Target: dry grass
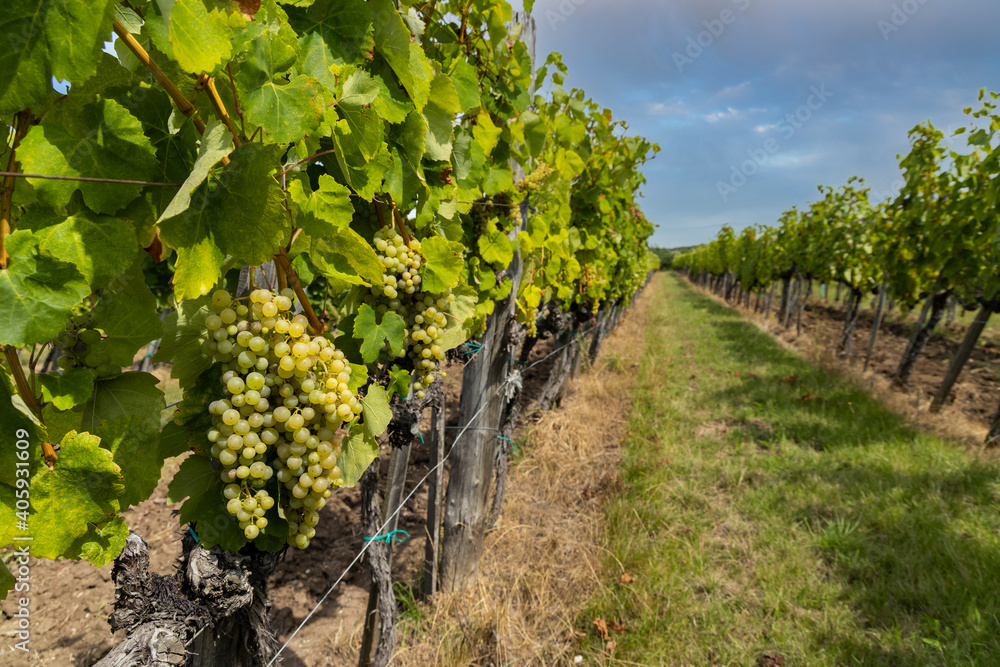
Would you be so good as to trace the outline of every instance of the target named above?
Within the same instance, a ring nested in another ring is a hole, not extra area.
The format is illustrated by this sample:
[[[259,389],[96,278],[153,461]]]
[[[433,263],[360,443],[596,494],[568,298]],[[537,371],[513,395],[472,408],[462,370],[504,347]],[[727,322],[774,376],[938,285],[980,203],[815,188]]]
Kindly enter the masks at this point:
[[[503,514],[495,529],[487,536],[477,577],[464,592],[437,595],[432,605],[421,605],[422,621],[405,631],[405,639],[393,659],[394,666],[458,665],[573,665],[576,618],[596,588],[604,585],[600,573],[604,556],[604,495],[619,484],[620,443],[625,434],[648,309],[655,283],[638,298],[631,311],[605,343],[601,356],[590,371],[572,380],[570,393],[561,407],[545,414],[539,422],[522,430],[528,448],[512,466]]]

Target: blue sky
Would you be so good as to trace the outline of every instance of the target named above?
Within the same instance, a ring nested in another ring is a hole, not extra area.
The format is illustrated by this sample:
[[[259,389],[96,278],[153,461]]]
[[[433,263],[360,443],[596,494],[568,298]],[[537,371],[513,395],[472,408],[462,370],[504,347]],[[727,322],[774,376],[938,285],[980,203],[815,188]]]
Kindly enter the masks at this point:
[[[947,134],[966,123],[962,108],[976,104],[979,89],[1000,90],[1000,2],[994,0],[585,0],[536,0],[537,54],[561,51],[570,70],[565,86],[583,88],[593,99],[630,123],[630,130],[660,144],[662,152],[646,166],[643,210],[659,227],[650,244],[670,248],[709,241],[726,222],[738,230],[754,223],[773,224],[783,210],[818,199],[817,185],[840,185],[853,175],[862,176],[872,188],[873,201],[885,198],[901,185],[897,154],[908,152],[907,131],[927,119]],[[962,151],[964,139],[954,143]]]

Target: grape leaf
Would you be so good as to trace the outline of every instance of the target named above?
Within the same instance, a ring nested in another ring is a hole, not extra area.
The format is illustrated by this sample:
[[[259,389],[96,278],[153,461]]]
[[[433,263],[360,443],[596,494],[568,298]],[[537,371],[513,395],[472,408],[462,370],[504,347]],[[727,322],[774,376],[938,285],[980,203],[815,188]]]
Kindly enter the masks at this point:
[[[15,580],[6,564],[2,561],[0,561],[0,601],[5,600],[9,592],[14,589],[15,584]]]
[[[319,52],[310,57],[309,64],[312,70],[307,72],[318,77],[314,72],[319,67],[329,68],[329,64],[357,64],[365,60],[365,54],[374,47],[371,28],[373,18],[371,10],[365,0],[319,0],[307,9],[290,7],[286,9],[290,23],[297,33],[303,36],[303,43],[312,42],[311,48]],[[317,37],[321,40],[322,50],[316,42]]]
[[[58,373],[43,373],[35,376],[41,386],[43,399],[47,402],[52,403],[58,410],[68,410],[88,400],[93,390],[94,376],[90,370],[82,368],[76,368]]]
[[[315,79],[327,90],[335,90],[337,86],[337,77],[332,73],[342,67],[334,59],[329,49],[321,36],[317,33],[311,33],[300,36],[298,44],[299,55],[295,67],[297,71]]]
[[[348,389],[356,395],[359,389],[367,384],[369,375],[367,366],[360,364],[349,363],[352,370],[350,381],[348,383]]]
[[[127,372],[115,378],[96,381],[93,397],[83,406],[81,429],[93,433],[98,431],[102,422],[110,421],[121,416],[138,415],[153,428],[159,428],[161,410],[165,409],[165,401],[162,391],[157,387],[158,381],[156,377],[148,373],[138,372]]]
[[[0,116],[6,118],[23,109],[30,108],[40,111],[54,95],[51,85],[52,78],[71,80],[74,84],[83,82],[95,73],[96,58],[111,30],[116,2],[112,0],[65,0],[58,2],[47,0],[5,0],[0,7],[0,29],[5,45],[0,51],[0,70],[4,73],[0,80]]]
[[[458,285],[464,265],[463,257],[464,247],[461,243],[451,241],[439,236],[433,236],[421,241],[421,251],[426,260],[422,268],[422,275],[421,290],[433,294],[439,294]]]
[[[364,427],[354,423],[351,428],[348,435],[343,441],[341,453],[337,460],[337,464],[341,471],[341,479],[344,487],[353,487],[371,464],[378,457],[379,447],[377,441],[367,433]]]
[[[21,145],[17,155],[26,173],[148,181],[156,177],[157,163],[154,148],[144,133],[142,125],[125,107],[112,99],[101,99],[85,105],[63,103],[54,107],[45,115],[41,124],[32,128]],[[66,206],[75,190],[79,189],[87,206],[99,213],[110,214],[125,206],[138,196],[143,186],[118,183],[84,182],[56,180],[27,179],[35,190],[40,200],[54,207]]]
[[[218,268],[226,261],[226,255],[220,250],[212,236],[206,235],[193,242],[188,246],[177,248],[177,256],[173,280],[175,297],[181,302],[206,295],[218,282],[224,273]]]
[[[464,59],[458,59],[451,76],[462,112],[467,112],[480,106],[480,85],[475,68]]]
[[[367,363],[373,363],[378,357],[384,343],[388,340],[393,357],[398,355],[402,349],[405,336],[405,322],[399,315],[392,311],[388,311],[382,315],[381,323],[376,322],[377,313],[369,304],[362,304],[355,319],[353,332],[355,337],[363,340],[361,347],[362,358]]]
[[[5,484],[0,484],[0,544],[7,545],[11,543],[15,534],[23,535],[25,531],[17,530],[16,505],[16,497],[14,488]]]
[[[412,42],[410,32],[395,6],[391,0],[372,0],[368,3],[374,13],[375,27],[374,38],[376,51],[383,57],[396,74],[417,110],[422,110],[427,103],[431,93],[430,83],[433,73],[431,65],[421,47]]]
[[[439,74],[432,80],[430,98],[423,110],[423,115],[427,122],[426,145],[426,154],[428,159],[442,161],[450,161],[456,116],[461,112],[461,105],[454,85],[450,77],[444,74]]]
[[[379,151],[384,133],[384,125],[376,110],[370,106],[378,93],[378,88],[374,81],[364,71],[355,71],[344,84],[342,94],[336,105],[339,115],[345,121],[350,130],[349,138],[366,160],[370,159]]]
[[[446,351],[457,347],[470,338],[469,332],[466,328],[467,323],[477,314],[475,309],[479,296],[475,289],[468,286],[463,285],[453,289],[453,294],[456,298],[449,308],[449,312],[455,319],[449,318],[439,345]]]
[[[120,277],[116,292],[105,292],[93,313],[93,326],[105,330],[106,336],[102,344],[110,354],[112,366],[126,367],[132,365],[135,354],[142,346],[162,336],[162,326],[156,300],[146,283],[140,263],[135,263],[128,272]]]
[[[210,10],[203,0],[174,0],[168,15],[169,38],[173,51],[173,56],[183,69],[191,73],[211,72],[223,62],[229,60],[232,50],[230,17],[213,2]]]
[[[346,104],[355,107],[370,105],[379,95],[380,89],[377,83],[366,71],[354,68],[349,68],[353,71],[348,76],[344,71],[341,76],[347,76],[342,88],[340,97],[337,102],[338,106]]]
[[[483,187],[484,193],[490,196],[500,193],[510,191],[513,186],[513,175],[509,165],[504,165],[500,167],[494,166],[490,167],[485,179]]]
[[[124,415],[113,419],[103,421],[94,432],[101,440],[101,446],[112,452],[114,461],[119,467],[123,476],[125,488],[120,497],[120,509],[124,510],[145,500],[152,494],[158,484],[164,459],[160,454],[159,438],[160,434],[159,429],[151,424],[144,416]]]
[[[42,467],[31,481],[31,495],[32,511],[29,521],[32,537],[32,556],[44,558],[56,558],[65,552],[80,537],[87,533],[90,524],[99,524],[114,519],[119,508],[117,500],[125,489],[120,469],[113,461],[111,452],[101,447],[99,438],[91,434],[70,432],[62,439],[58,458],[52,470]]]
[[[100,215],[84,208],[69,216],[47,208],[30,207],[19,221],[18,229],[33,231],[39,242],[39,249],[42,253],[75,264],[94,292],[107,286],[131,264],[138,250],[134,227],[130,222],[116,217]],[[90,252],[95,248],[100,248],[100,252]]]
[[[373,71],[373,79],[380,91],[371,104],[386,122],[393,124],[402,122],[410,113],[415,111],[415,107],[406,94],[397,84],[391,69],[386,64],[381,67],[377,66]]]
[[[163,332],[159,349],[153,360],[156,363],[172,362],[171,377],[176,378],[182,387],[187,387],[191,381],[212,365],[212,359],[202,351],[202,345],[210,336],[205,326],[205,320],[210,313],[211,296],[206,295],[197,299],[186,300],[177,304],[177,308],[167,315],[163,323]]]
[[[390,382],[388,389],[389,400],[396,393],[403,397],[408,397],[411,380],[411,374],[409,371],[400,369],[397,365],[393,365],[389,372]]]
[[[43,407],[42,416],[47,434],[46,440],[50,442],[59,442],[71,431],[80,430],[83,406],[76,406],[73,410],[63,411],[58,410],[51,404]],[[40,461],[41,451],[39,446],[39,455],[32,460]]]
[[[168,488],[167,502],[172,504],[185,500],[179,511],[179,519],[181,524],[197,522],[197,532],[199,540],[205,548],[211,548],[217,545],[228,551],[238,551],[247,541],[236,520],[226,509],[226,500],[219,487],[219,474],[213,469],[211,459],[203,455],[192,455],[185,460],[175,475]]]
[[[177,273],[174,278],[175,293],[180,300],[195,298],[207,293],[221,278],[222,258],[227,255],[240,264],[259,265],[269,260],[279,249],[289,232],[289,223],[280,186],[273,177],[282,148],[247,142],[233,153],[230,164],[217,175],[213,175],[194,192],[191,205],[184,212],[158,223],[161,241],[178,250]]]
[[[339,278],[355,284],[374,284],[383,282],[384,267],[372,247],[358,234],[350,228],[343,228],[323,238],[314,238],[310,251],[310,257],[320,272],[329,277]],[[352,274],[361,278],[352,280]]]
[[[0,271],[0,328],[0,343],[21,347],[47,343],[62,331],[73,310],[90,292],[85,279],[74,265],[39,252],[39,240],[31,232],[18,230],[8,237],[6,246],[11,258],[8,268]]]
[[[203,183],[210,171],[215,165],[232,151],[233,142],[232,137],[227,128],[220,122],[214,119],[209,122],[199,147],[196,160],[188,176],[170,203],[160,216],[160,220],[167,219],[184,211],[190,206],[191,196],[195,189]]]
[[[491,223],[487,232],[477,238],[477,244],[480,255],[485,262],[507,268],[513,258],[513,247],[505,233],[497,229]]]
[[[13,402],[15,397],[12,384],[7,375],[6,370],[0,367],[0,424],[4,425],[4,438],[0,446],[0,484],[12,486],[16,484],[17,461],[30,463],[29,470],[37,468],[41,459],[41,445],[45,431]],[[16,447],[16,443],[21,440],[25,440],[29,443],[27,449],[21,450]],[[26,460],[18,456],[18,452],[25,452]]]
[[[495,125],[488,113],[481,113],[477,118],[476,124],[473,128],[473,136],[476,141],[482,148],[485,155],[489,155],[496,146],[502,130]],[[523,118],[528,112],[522,115]]]
[[[422,174],[410,162],[405,152],[397,145],[393,144],[390,148],[392,159],[391,169],[385,175],[384,189],[400,207],[406,208],[426,189]]]
[[[242,107],[247,121],[252,126],[262,126],[264,139],[269,143],[285,144],[298,140],[319,126],[324,114],[325,107],[319,83],[315,78],[300,74],[289,77],[285,74],[295,65],[298,46],[294,32],[285,24],[277,31],[263,31],[251,44],[248,56],[241,66],[236,78]]]
[[[337,182],[328,174],[320,174],[318,182],[318,189],[314,191],[307,191],[302,179],[291,180],[288,187],[288,194],[298,210],[296,217],[296,225],[302,229],[304,233],[314,238],[323,238],[349,226],[354,213],[354,208],[350,198],[350,190]]]
[[[164,459],[174,457],[192,449],[207,450],[210,445],[207,439],[207,432],[213,425],[211,416],[208,411],[208,405],[219,397],[220,387],[219,379],[222,372],[220,367],[215,367],[210,371],[202,374],[195,380],[194,384],[185,390],[182,401],[178,407],[171,421],[163,427],[160,438],[160,456]]]
[[[423,116],[415,111],[409,114],[403,123],[393,128],[391,135],[392,141],[402,149],[402,154],[414,172],[421,173],[421,162],[426,151],[426,136],[428,132],[428,126]]]
[[[75,540],[66,550],[62,557],[78,560],[85,559],[97,567],[102,567],[112,562],[124,549],[129,533],[129,529],[123,517],[117,517],[99,528],[93,525],[88,526],[88,531]]]
[[[350,137],[349,126],[345,120],[340,120],[335,124],[333,137],[338,149],[336,154],[337,160],[347,182],[358,195],[367,201],[371,201],[375,194],[379,192],[384,178],[385,172],[390,169],[392,158],[385,143],[381,144],[379,151],[370,159],[365,159],[355,141]]]
[[[375,439],[386,431],[392,418],[392,414],[387,393],[380,385],[372,383],[368,388],[366,395],[360,399],[363,407],[364,422],[363,426],[368,437]]]

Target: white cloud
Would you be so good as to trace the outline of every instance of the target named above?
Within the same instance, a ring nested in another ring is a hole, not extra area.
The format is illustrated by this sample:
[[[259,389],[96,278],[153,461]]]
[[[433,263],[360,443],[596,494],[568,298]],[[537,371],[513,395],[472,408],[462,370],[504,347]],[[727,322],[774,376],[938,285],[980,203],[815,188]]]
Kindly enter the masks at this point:
[[[705,115],[702,118],[709,123],[716,123],[720,121],[738,118],[742,116],[742,114],[739,110],[729,106],[726,110]]]

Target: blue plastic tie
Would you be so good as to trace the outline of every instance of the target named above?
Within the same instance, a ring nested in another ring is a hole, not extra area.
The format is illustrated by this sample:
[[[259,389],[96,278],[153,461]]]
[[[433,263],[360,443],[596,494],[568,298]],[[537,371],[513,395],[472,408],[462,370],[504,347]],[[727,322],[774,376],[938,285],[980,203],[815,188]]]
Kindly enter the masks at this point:
[[[404,530],[395,530],[385,535],[374,537],[363,537],[364,541],[374,542],[375,541],[384,541],[387,543],[394,541],[402,543],[406,541],[409,536],[408,532]],[[402,533],[405,537],[397,537],[398,533]]]
[[[514,443],[510,438],[508,438],[501,436],[497,436],[497,438],[511,443],[511,447],[514,454],[518,456],[518,452]]]
[[[191,526],[189,524],[188,528],[190,533],[197,543],[201,541],[199,539],[198,537]]]

